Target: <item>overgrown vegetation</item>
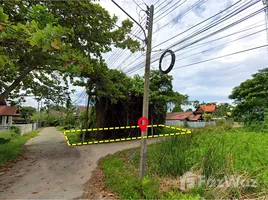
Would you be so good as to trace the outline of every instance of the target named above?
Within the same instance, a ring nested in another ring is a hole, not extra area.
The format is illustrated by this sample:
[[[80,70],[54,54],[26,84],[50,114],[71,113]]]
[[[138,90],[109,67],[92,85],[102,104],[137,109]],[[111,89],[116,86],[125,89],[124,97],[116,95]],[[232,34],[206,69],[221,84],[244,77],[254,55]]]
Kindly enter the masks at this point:
[[[17,130],[12,128],[10,132],[1,132],[0,135],[0,167],[3,167],[9,160],[14,159],[22,152],[22,145],[26,142],[31,138],[36,137],[39,131],[40,130],[36,130],[28,133],[22,136],[21,137]]]
[[[255,129],[259,128],[260,131],[264,131],[267,123],[268,107],[267,95],[268,95],[267,89],[268,87],[268,68],[263,68],[265,69],[260,70],[256,73],[252,75],[252,79],[249,79],[243,82],[238,86],[234,88],[229,98],[234,100],[234,102],[236,105],[233,111],[233,113],[235,120],[243,121],[247,126],[251,126]]]
[[[130,198],[138,199],[139,198],[152,198],[157,199],[161,198],[182,199],[190,195],[190,199],[202,197],[210,199],[229,198],[254,198],[264,196],[268,191],[268,151],[267,147],[268,140],[267,136],[268,132],[264,133],[248,131],[243,128],[231,129],[227,123],[216,128],[212,127],[197,129],[193,134],[177,136],[148,147],[147,176],[142,182],[138,177],[139,161],[139,149],[134,149],[121,152],[103,159],[100,165],[104,171],[106,184],[123,199]],[[195,174],[204,176],[205,180],[220,179],[233,176],[250,181],[255,180],[258,187],[239,185],[236,187],[233,185],[218,187],[220,183],[214,187],[210,187],[209,183],[198,185],[191,189],[182,190],[179,186],[179,178],[189,171]]]

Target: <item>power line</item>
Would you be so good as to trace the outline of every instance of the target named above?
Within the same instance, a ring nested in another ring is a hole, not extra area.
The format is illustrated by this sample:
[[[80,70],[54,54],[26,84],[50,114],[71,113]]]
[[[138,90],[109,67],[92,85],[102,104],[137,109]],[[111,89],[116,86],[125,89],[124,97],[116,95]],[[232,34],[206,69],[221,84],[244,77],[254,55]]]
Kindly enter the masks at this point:
[[[156,11],[155,14],[159,12],[161,10],[157,11],[156,12],[157,8],[158,8],[168,0],[164,0],[161,4],[156,7],[155,10]],[[172,0],[169,2],[170,3],[174,0]],[[167,6],[168,4],[168,3],[166,4]],[[162,6],[162,8],[163,8],[163,7]]]
[[[117,49],[117,52],[110,57],[108,63],[106,64],[111,65],[113,65],[117,60],[124,52],[125,51],[127,50],[123,49]],[[133,30],[134,33],[140,35],[141,31],[141,29],[139,33],[138,30],[139,27],[136,25],[136,26]],[[141,21],[142,19],[141,25],[144,23],[146,18],[145,19],[146,15],[145,13],[144,16],[143,14]]]
[[[164,11],[157,16],[156,16],[154,20],[155,20],[154,23],[156,23],[158,21],[163,18],[163,17],[159,19],[160,16],[166,13],[166,15],[165,16],[171,12],[175,9],[182,5],[182,4],[186,2],[186,0],[184,0],[180,5],[179,3],[182,1],[180,0],[176,2]],[[170,10],[171,8],[175,8],[169,12],[167,11]],[[176,4],[179,4],[179,5],[176,6]]]
[[[120,54],[120,50],[121,52],[126,50],[122,49],[117,49],[117,52],[110,57],[108,63],[106,64],[110,65],[114,64],[113,61],[117,61],[118,55],[119,53],[120,55],[118,56],[122,55],[122,53]],[[133,30],[134,33],[139,35],[141,32],[141,31],[138,33],[138,27],[137,25]],[[141,23],[144,23],[144,18],[145,14],[142,18],[143,22]]]
[[[187,29],[181,33],[178,34],[161,43],[154,46],[153,47],[152,49],[156,48],[156,47],[169,41],[172,39],[173,39],[184,33],[186,33],[186,32],[191,30],[192,29],[205,22],[217,16],[227,10],[238,4],[238,3],[242,1],[243,0],[239,0],[239,1],[235,3],[221,11],[206,19],[202,21]],[[143,56],[142,54],[141,56],[137,58],[134,62],[131,63],[133,63],[139,59],[139,58]],[[161,55],[159,54],[155,54],[151,57],[155,57],[157,55]],[[139,64],[144,64],[144,62],[143,62]],[[160,30],[159,28],[158,30]]]
[[[189,10],[188,8],[188,11],[191,9],[195,6],[201,6],[197,3],[200,3],[202,1],[200,0],[199,1],[195,3],[192,7],[191,6]],[[146,54],[142,54],[142,55],[135,59],[132,63],[132,64],[138,60],[140,58]],[[157,30],[154,32],[154,33],[160,30],[161,28]],[[165,2],[167,2],[165,1],[163,2],[159,5],[159,6]],[[181,5],[181,3],[179,6],[175,7],[175,9]],[[169,3],[172,2],[171,0]],[[185,2],[184,0],[183,4]],[[174,10],[173,8],[172,12]],[[171,12],[170,10],[169,14]],[[185,16],[187,14],[186,12]],[[204,3],[207,1],[203,2]]]
[[[238,20],[230,25],[229,25],[210,34],[206,36],[201,38],[201,39],[196,40],[193,42],[184,46],[181,48],[179,49],[181,50],[189,46],[207,38],[212,36],[213,35],[233,26],[242,22],[260,13],[263,9],[263,8],[259,10],[239,20]],[[188,40],[193,38],[195,36],[201,33],[205,28],[206,32],[209,28],[210,29],[215,26],[215,24],[216,22],[216,26],[217,25],[228,19],[229,19],[235,15],[230,16],[230,14],[227,14],[228,18],[225,15],[224,17],[219,19],[219,20],[214,23],[214,26],[209,25],[209,27],[204,27],[203,30],[196,31],[195,33],[168,47],[165,49],[168,49],[177,45],[181,43],[186,41],[188,38]],[[145,62],[143,62],[131,68],[127,73],[134,70],[137,66],[141,65]],[[158,58],[153,61],[151,62],[154,62],[158,60]],[[249,7],[253,5],[249,5],[248,7]],[[153,54],[156,55],[160,55],[158,54]],[[242,7],[242,9],[244,5],[245,6],[244,4]],[[243,9],[246,9],[247,7],[246,8]],[[237,9],[236,11],[238,11]],[[240,11],[241,13],[241,10]]]
[[[139,4],[134,0],[131,0],[142,10],[143,10]]]
[[[241,37],[227,42],[217,46],[215,46],[211,48],[195,53],[182,58],[176,59],[176,61],[182,60],[196,55],[209,51],[214,50],[212,49],[216,49],[222,46],[225,46],[227,44],[243,39],[251,36],[262,32],[268,29],[266,28],[255,32]],[[174,50],[173,52],[175,52]]]
[[[179,15],[179,17],[177,16],[172,19],[167,23],[158,29],[153,32],[154,33],[158,32],[159,31],[170,24],[172,22],[176,20],[177,22],[180,19],[182,19],[182,17],[186,16],[186,15],[199,6],[200,6],[206,2],[207,0],[202,2],[202,0],[200,0],[198,1],[194,4],[188,8]]]
[[[236,5],[243,0],[240,0],[238,1],[234,4],[233,4],[225,9],[210,17],[193,26],[178,34],[158,44],[153,47],[154,48],[159,46],[177,37],[190,30],[207,21],[219,15],[229,9]],[[204,27],[203,31],[205,29]]]
[[[268,46],[268,44],[260,46],[259,46],[252,48],[236,52],[229,54],[228,54],[221,56],[216,57],[205,60],[204,60],[197,62],[181,66],[173,68],[174,69],[176,69],[188,67],[194,65],[195,65],[206,62],[222,58],[230,56],[235,55],[246,52],[258,49],[263,48]]]

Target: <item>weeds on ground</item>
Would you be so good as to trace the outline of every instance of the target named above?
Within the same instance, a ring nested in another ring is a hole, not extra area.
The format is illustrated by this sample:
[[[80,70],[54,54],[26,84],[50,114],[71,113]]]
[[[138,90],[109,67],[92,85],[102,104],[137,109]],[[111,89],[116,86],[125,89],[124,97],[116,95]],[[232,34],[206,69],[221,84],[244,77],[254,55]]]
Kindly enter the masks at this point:
[[[3,167],[8,160],[14,159],[21,153],[22,149],[22,145],[31,138],[36,136],[38,134],[39,130],[35,130],[35,131],[30,132],[22,136],[19,135],[19,134],[12,132],[1,133],[0,136],[0,141],[6,140],[5,141],[7,142],[1,143],[0,144],[0,167]]]

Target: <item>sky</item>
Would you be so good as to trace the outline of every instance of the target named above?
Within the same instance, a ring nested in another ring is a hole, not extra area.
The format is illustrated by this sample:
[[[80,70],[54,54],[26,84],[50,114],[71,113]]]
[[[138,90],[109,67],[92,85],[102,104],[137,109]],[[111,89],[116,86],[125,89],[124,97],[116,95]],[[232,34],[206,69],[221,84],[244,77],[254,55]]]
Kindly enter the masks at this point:
[[[193,64],[209,59],[260,46],[267,44],[267,37],[264,11],[253,17],[203,40],[198,43],[192,44],[187,47],[185,46],[203,37],[257,11],[263,7],[262,1],[260,1],[227,20],[212,28],[200,34],[193,36],[194,33],[203,27],[211,24],[221,17],[229,13],[227,11],[216,17],[184,33],[183,32],[193,26],[223,10],[234,3],[238,2],[238,0],[227,0],[223,1],[213,0],[183,0],[179,1],[175,0],[134,0],[117,0],[116,2],[138,22],[142,22],[144,28],[144,24],[143,20],[144,12],[140,9],[146,9],[146,5],[154,5],[154,17],[152,41],[152,48],[153,46],[151,69],[158,69],[159,59],[164,50],[168,49],[175,51],[176,61],[172,71],[170,73],[173,77],[173,86],[174,90],[182,94],[187,94],[191,101],[198,100],[201,102],[215,102],[222,103],[224,102],[233,103],[228,97],[231,93],[233,88],[250,77],[260,69],[267,67],[268,53],[267,47],[229,56],[198,64]],[[132,54],[131,51],[114,48],[111,52],[103,55],[110,68],[119,69],[131,76],[135,74],[143,75],[145,65],[143,62],[145,58],[144,52],[139,52]],[[117,24],[120,25],[121,21],[127,18],[126,14],[119,9],[111,0],[101,0],[98,3],[107,10],[111,15],[115,14],[118,18]],[[75,87],[71,87],[77,90],[72,96],[73,101],[77,100],[76,103],[82,105],[86,105],[86,96],[83,95],[83,88]],[[140,28],[134,25],[132,33],[144,39],[144,36]],[[170,65],[170,55],[163,59],[162,65],[164,70]],[[28,98],[25,105],[37,106],[36,100]],[[185,14],[186,10],[200,2],[194,9]],[[128,72],[131,68],[141,70],[136,70],[132,73]],[[255,0],[250,1],[245,0],[241,3],[249,2],[253,4]],[[231,9],[235,10],[240,4],[238,3]],[[174,38],[160,45],[163,42],[172,37]],[[139,8],[135,2],[140,6]]]

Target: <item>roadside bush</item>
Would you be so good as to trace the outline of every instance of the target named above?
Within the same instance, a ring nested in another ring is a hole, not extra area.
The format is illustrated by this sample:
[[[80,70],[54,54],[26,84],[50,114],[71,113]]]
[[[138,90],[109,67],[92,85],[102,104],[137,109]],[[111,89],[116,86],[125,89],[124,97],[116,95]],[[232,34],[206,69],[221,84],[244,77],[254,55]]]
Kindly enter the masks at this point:
[[[14,126],[10,126],[9,128],[11,132],[15,134],[20,135],[20,129],[18,127]]]
[[[184,128],[189,128],[190,127],[187,121],[184,121]]]
[[[219,127],[223,128],[224,130],[228,130],[232,129],[233,123],[233,121],[231,120],[220,119],[215,121],[216,122],[216,126]]]
[[[64,124],[66,125],[70,125],[75,126],[76,124],[76,120],[77,122],[76,116],[72,115],[68,115],[70,116],[65,116],[64,119]]]
[[[203,114],[202,117],[203,117],[205,122],[211,121],[212,117],[212,115],[210,114]]]
[[[71,124],[68,124],[62,127],[63,130],[68,130],[76,128],[75,127],[75,126]]]
[[[264,121],[254,120],[249,124],[248,122],[246,125],[247,130],[251,131],[262,132],[268,132],[268,116],[267,114],[264,118]]]

